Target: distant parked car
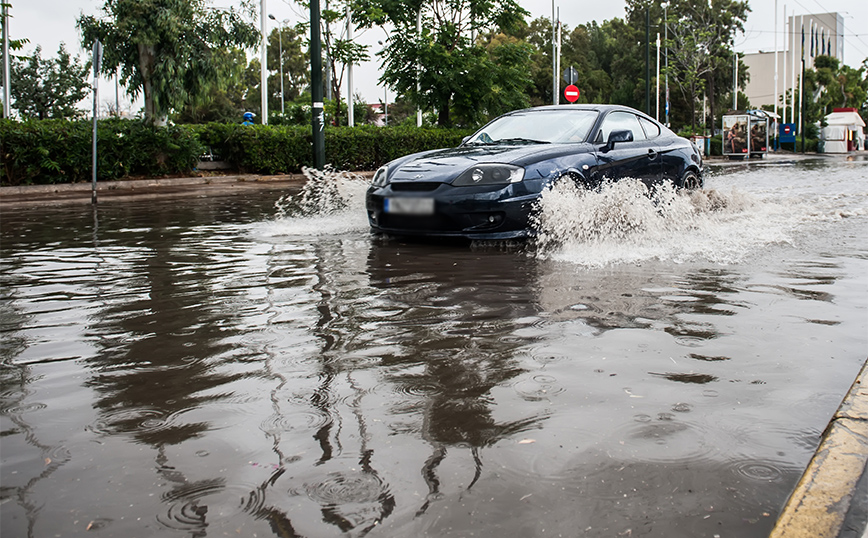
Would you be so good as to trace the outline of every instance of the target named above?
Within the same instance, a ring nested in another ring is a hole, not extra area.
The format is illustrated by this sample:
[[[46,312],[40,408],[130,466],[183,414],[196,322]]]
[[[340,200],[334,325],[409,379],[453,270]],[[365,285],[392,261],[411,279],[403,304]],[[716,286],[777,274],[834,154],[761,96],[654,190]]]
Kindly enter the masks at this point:
[[[366,194],[366,206],[371,230],[392,235],[458,237],[482,239],[506,239],[532,235],[529,220],[533,205],[547,187],[557,181],[568,180],[593,189],[606,179],[638,178],[650,186],[667,180],[680,188],[693,189],[703,186],[701,153],[692,142],[677,135],[647,115],[628,107],[612,105],[566,105],[540,107],[511,112],[496,118],[455,148],[435,150],[409,155],[390,162],[377,171]]]

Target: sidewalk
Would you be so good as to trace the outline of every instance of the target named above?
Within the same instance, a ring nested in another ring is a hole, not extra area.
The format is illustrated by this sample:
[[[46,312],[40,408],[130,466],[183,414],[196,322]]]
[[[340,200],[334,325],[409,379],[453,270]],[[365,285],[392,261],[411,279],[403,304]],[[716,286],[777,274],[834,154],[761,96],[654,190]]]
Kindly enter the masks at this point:
[[[704,163],[709,166],[737,166],[771,164],[777,165],[784,164],[792,164],[809,160],[822,161],[837,160],[864,161],[868,160],[868,151],[855,152],[844,154],[818,153],[796,153],[781,151],[776,152],[769,152],[763,158],[739,159],[731,159],[727,156],[707,156],[703,157]]]
[[[836,413],[825,430],[822,441],[815,454],[780,515],[769,538],[868,538],[868,440],[868,360]]]
[[[231,195],[241,192],[253,190],[280,190],[298,188],[304,184],[307,178],[301,174],[272,176],[240,175],[153,179],[121,180],[96,182],[97,203],[106,203],[122,201],[189,196],[194,193],[198,195]],[[54,206],[87,203],[92,203],[93,183],[72,183],[70,184],[34,185],[10,187],[0,187],[0,207]]]

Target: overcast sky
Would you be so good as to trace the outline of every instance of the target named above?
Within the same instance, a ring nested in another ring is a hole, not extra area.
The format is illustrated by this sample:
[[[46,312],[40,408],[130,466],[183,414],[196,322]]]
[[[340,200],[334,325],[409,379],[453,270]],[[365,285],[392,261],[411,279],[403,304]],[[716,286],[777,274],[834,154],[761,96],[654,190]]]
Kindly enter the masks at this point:
[[[27,38],[31,41],[24,49],[29,53],[37,44],[42,46],[44,57],[54,57],[60,42],[65,42],[70,52],[84,55],[75,26],[76,19],[81,13],[97,15],[105,0],[12,0],[10,34],[12,38]],[[844,62],[857,68],[868,55],[868,2],[861,0],[778,0],[778,33],[783,33],[784,5],[787,15],[817,13],[838,12],[844,17],[845,33]],[[750,0],[752,11],[745,26],[745,33],[736,39],[736,49],[743,52],[770,51],[775,49],[775,0]],[[555,0],[560,10],[560,19],[570,28],[595,20],[600,22],[625,15],[625,2],[621,0]],[[377,62],[371,62],[355,68],[354,79],[355,93],[361,93],[369,103],[383,98],[383,88],[377,84],[379,76]],[[267,11],[280,20],[287,20],[293,23],[308,15],[295,4],[282,0],[267,0]],[[533,17],[552,17],[552,0],[518,0]],[[375,52],[384,36],[381,30],[375,29],[357,37],[360,41],[371,44]],[[114,98],[114,90],[100,86],[101,96]],[[231,5],[233,0],[216,0],[215,5]]]

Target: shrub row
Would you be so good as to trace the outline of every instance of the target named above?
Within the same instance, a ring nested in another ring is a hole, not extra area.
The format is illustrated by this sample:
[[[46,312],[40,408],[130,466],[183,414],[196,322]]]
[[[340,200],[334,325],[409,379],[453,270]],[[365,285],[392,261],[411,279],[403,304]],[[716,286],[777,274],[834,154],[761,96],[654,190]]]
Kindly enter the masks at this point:
[[[263,174],[294,173],[313,164],[311,127],[301,126],[247,126],[228,124],[182,125],[156,129],[139,121],[121,120],[98,121],[97,172],[99,180],[186,174],[194,170],[201,155],[210,153],[227,162],[233,171]],[[11,120],[0,120],[0,185],[46,184],[88,181],[92,178],[92,122],[56,120],[18,122]],[[458,145],[471,131],[457,129],[363,126],[359,127],[328,127],[325,132],[326,144],[326,161],[336,169],[353,171],[372,170],[397,157],[424,150]]]
[[[92,122],[56,120],[18,122],[11,120],[1,120],[0,126],[0,185],[11,185],[65,183],[90,180],[92,176]],[[158,176],[193,169],[202,151],[202,146],[189,130],[176,125],[163,129],[155,129],[137,121],[106,120],[98,122],[97,171],[99,180],[110,180],[133,175]]]

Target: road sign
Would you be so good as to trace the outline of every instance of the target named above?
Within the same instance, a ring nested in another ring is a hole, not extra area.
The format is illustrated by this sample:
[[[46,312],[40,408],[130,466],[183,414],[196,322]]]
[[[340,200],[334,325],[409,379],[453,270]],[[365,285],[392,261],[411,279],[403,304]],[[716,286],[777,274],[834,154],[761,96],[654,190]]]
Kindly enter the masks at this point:
[[[571,103],[575,102],[579,99],[580,93],[579,89],[575,86],[571,84],[564,89],[564,95],[567,101]]]
[[[565,82],[570,85],[574,85],[578,80],[578,72],[574,67],[570,66],[569,68],[564,71],[563,76]]]

